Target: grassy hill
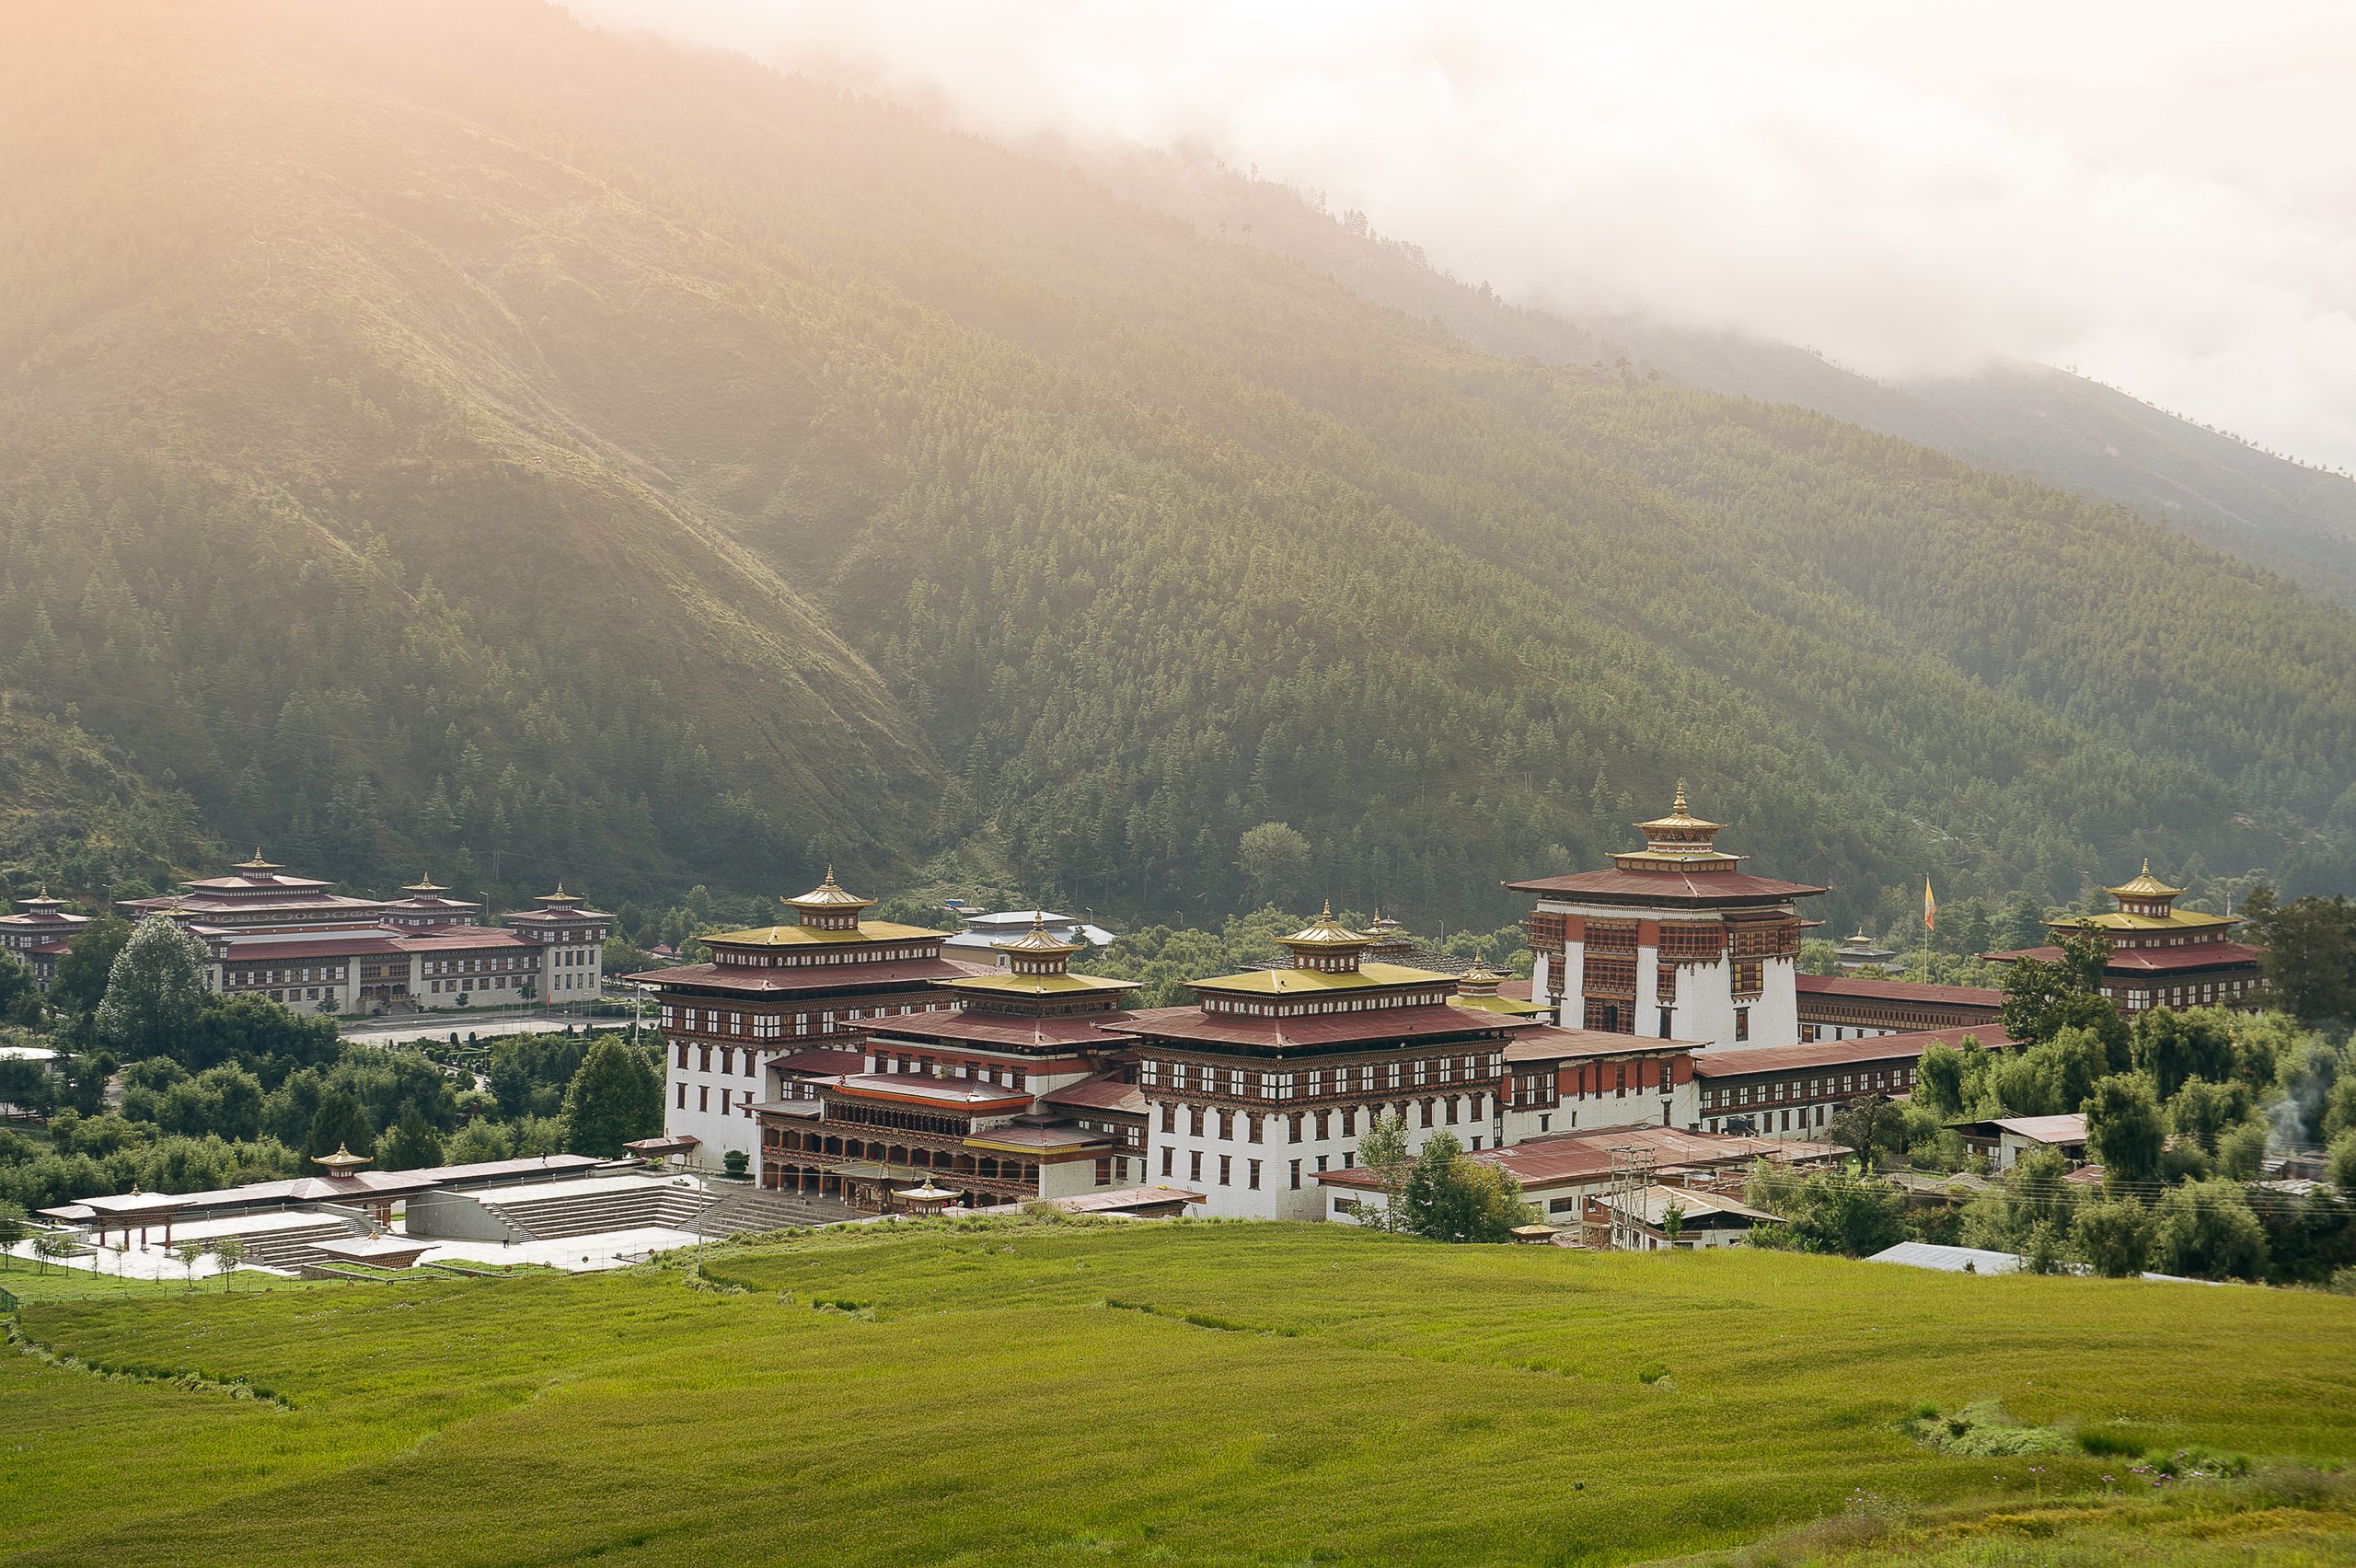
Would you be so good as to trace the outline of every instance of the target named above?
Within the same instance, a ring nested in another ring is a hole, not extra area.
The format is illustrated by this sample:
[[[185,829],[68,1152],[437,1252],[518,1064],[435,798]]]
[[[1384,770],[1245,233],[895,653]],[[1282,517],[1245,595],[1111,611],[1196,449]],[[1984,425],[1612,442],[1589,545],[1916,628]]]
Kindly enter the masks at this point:
[[[1807,413],[1484,348],[1257,246],[1224,241],[1061,165],[945,133],[915,115],[734,62],[600,36],[535,3],[317,6],[242,0],[203,9],[106,6],[17,22],[1,63],[0,186],[21,239],[0,262],[0,661],[153,778],[168,773],[223,836],[380,886],[423,867],[505,900],[562,876],[607,898],[710,884],[768,894],[834,859],[875,884],[976,844],[1042,896],[1128,917],[1195,918],[1241,901],[1236,841],[1254,823],[1288,820],[1315,846],[1300,886],[1270,891],[1487,927],[1518,912],[1498,880],[1595,860],[1684,778],[1765,870],[1836,885],[1828,918],[1850,920],[1932,871],[1949,896],[2027,886],[2068,896],[2147,853],[2186,873],[2269,865],[2294,890],[2356,878],[2356,619],[2147,521]]]
[[[1744,1562],[1861,1558],[2022,1562],[2103,1561],[2127,1545],[2165,1562],[2318,1562],[2356,1548],[2356,1516],[2344,1482],[2299,1471],[2356,1458],[2356,1377],[2345,1354],[2356,1304],[2316,1294],[2062,1279],[1978,1279],[1772,1252],[1643,1257],[1429,1246],[1326,1227],[1023,1225],[827,1236],[721,1254],[710,1272],[734,1293],[690,1290],[678,1271],[226,1295],[165,1288],[149,1303],[30,1301],[22,1334],[84,1369],[18,1355],[0,1362],[11,1423],[0,1538],[20,1562],[1622,1562],[1784,1542]],[[1953,1413],[1987,1401],[2067,1438],[2068,1451],[1977,1457],[1939,1451],[1901,1429],[1924,1406]],[[2137,1449],[2246,1457],[2250,1480],[2152,1483]]]

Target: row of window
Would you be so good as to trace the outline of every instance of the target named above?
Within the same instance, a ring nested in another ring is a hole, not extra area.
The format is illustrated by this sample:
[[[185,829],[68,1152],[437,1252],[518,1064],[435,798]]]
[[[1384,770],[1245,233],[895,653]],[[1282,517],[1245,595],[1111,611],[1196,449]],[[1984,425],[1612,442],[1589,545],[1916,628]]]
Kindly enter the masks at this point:
[[[786,1014],[698,1007],[664,1002],[659,1008],[659,1026],[666,1032],[726,1034],[755,1039],[782,1039]],[[846,1008],[792,1015],[793,1035],[805,1037],[813,1032],[830,1033],[842,1025],[934,1010],[936,1003],[921,1002]]]
[[[1236,1015],[1289,1017],[1384,1009],[1416,1005],[1439,1005],[1447,1000],[1448,992],[1437,990],[1320,1000],[1265,1002],[1234,998],[1206,993],[1200,1000],[1205,1012]]]
[[[1468,1096],[1436,1097],[1391,1106],[1374,1105],[1285,1113],[1287,1143],[1302,1142],[1312,1119],[1317,1141],[1332,1139],[1337,1118],[1342,1136],[1356,1136],[1361,1110],[1370,1122],[1386,1109],[1396,1113],[1403,1124],[1412,1125],[1419,1113],[1421,1127],[1432,1128],[1442,1114],[1446,1124],[1456,1125],[1461,1120],[1477,1123],[1484,1120],[1487,1098],[1478,1093]],[[1239,1114],[1235,1110],[1163,1102],[1160,1106],[1160,1126],[1164,1135],[1176,1135],[1181,1116],[1185,1118],[1189,1135],[1198,1138],[1213,1136],[1207,1130],[1215,1124],[1218,1140],[1235,1141]],[[1258,1144],[1265,1141],[1266,1124],[1273,1117],[1262,1113],[1242,1113],[1245,1142]]]
[[[1275,1073],[1227,1065],[1166,1061],[1149,1057],[1139,1066],[1138,1082],[1148,1088],[1165,1088],[1176,1093],[1197,1092],[1238,1099],[1312,1099],[1453,1084],[1494,1081],[1502,1072],[1502,1053],[1489,1052],[1314,1067],[1290,1073]]]
[[[1750,1105],[1822,1100],[1832,1096],[1877,1091],[1890,1093],[1911,1088],[1915,1069],[1902,1066],[1862,1068],[1844,1073],[1757,1085],[1703,1088],[1699,1101],[1703,1110]]]
[[[817,951],[770,951],[722,947],[714,949],[715,963],[726,967],[788,967],[829,966],[895,960],[938,957],[937,949],[930,945],[848,951],[832,947]]]
[[[341,964],[281,968],[245,968],[225,971],[223,983],[225,987],[236,986],[262,986],[314,982],[339,983],[346,977],[346,967]]]

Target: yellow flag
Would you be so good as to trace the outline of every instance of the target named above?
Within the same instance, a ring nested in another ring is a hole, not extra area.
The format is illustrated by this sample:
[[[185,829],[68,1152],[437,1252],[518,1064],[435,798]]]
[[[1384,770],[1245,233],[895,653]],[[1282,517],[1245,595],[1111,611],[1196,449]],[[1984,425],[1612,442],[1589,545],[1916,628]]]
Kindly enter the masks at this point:
[[[1926,930],[1934,929],[1936,910],[1936,903],[1934,894],[1931,881],[1926,874],[1923,900],[1923,922]]]

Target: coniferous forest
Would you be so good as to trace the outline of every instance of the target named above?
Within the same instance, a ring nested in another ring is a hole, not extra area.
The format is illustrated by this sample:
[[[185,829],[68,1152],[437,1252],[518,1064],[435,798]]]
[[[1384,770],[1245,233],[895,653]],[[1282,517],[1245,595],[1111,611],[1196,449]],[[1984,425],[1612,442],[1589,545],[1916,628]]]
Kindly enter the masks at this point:
[[[2356,617],[2154,521],[1799,409],[1694,390],[1621,366],[1504,357],[1356,295],[1320,270],[1119,198],[1082,170],[942,131],[912,112],[730,60],[601,35],[527,0],[329,6],[256,0],[202,10],[99,5],[17,17],[0,61],[0,191],[10,242],[0,252],[0,871],[85,896],[147,891],[234,847],[371,887],[423,872],[511,899],[567,876],[612,900],[798,888],[831,861],[874,890],[976,874],[1104,914],[1180,922],[1314,896],[1485,929],[1519,912],[1499,881],[1598,861],[1681,779],[1762,870],[1834,886],[1828,919],[1890,913],[1927,872],[1945,892],[2072,899],[2152,858],[2179,879],[2265,868],[2286,895],[2356,882]],[[1306,849],[1272,860],[1242,848],[1263,824],[1287,824]]]

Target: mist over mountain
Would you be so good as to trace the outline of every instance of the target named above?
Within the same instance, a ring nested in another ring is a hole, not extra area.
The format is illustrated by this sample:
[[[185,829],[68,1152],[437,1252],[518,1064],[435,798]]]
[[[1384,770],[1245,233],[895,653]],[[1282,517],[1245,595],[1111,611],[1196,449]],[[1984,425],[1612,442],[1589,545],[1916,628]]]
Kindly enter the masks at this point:
[[[97,855],[12,847],[7,876],[150,885],[214,839],[376,886],[420,872],[514,892],[565,877],[615,898],[709,885],[766,895],[835,861],[874,891],[975,870],[1107,915],[1195,917],[1264,892],[1490,925],[1519,911],[1497,882],[1600,857],[1680,779],[1762,869],[1835,884],[1831,919],[1895,905],[1926,870],[1958,890],[2074,892],[2143,854],[2189,871],[2268,867],[2292,887],[2347,884],[2356,857],[2356,617],[2136,513],[1793,406],[1714,392],[1706,368],[1547,318],[1417,305],[1076,167],[949,131],[913,111],[731,58],[602,34],[537,3],[314,6],[246,0],[201,9],[102,6],[17,20],[0,61],[0,189],[16,240],[0,266],[0,655],[13,703],[133,773],[156,826]],[[1312,847],[1292,887],[1249,886],[1236,862],[1241,834],[1289,822]]]

